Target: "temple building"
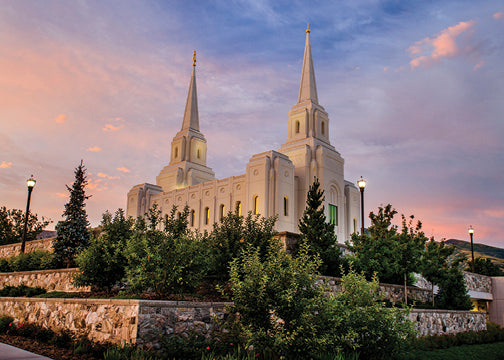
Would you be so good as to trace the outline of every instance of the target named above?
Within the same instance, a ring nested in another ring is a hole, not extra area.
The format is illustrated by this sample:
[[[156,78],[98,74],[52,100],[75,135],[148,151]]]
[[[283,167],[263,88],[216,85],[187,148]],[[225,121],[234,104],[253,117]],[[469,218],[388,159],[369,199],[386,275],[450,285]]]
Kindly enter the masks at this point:
[[[189,225],[195,229],[211,231],[214,223],[236,208],[243,214],[250,212],[264,216],[278,215],[276,227],[278,232],[298,233],[298,223],[306,206],[306,198],[309,187],[316,176],[325,192],[324,207],[328,221],[334,224],[339,242],[343,242],[360,229],[360,196],[358,188],[352,183],[344,179],[344,160],[330,142],[330,123],[328,114],[318,102],[317,90],[310,41],[309,27],[306,31],[306,39],[298,100],[288,113],[287,141],[277,150],[272,150],[252,155],[243,174],[222,179],[216,179],[213,170],[207,166],[207,143],[204,135],[200,130],[196,84],[196,58],[194,53],[192,72],[182,126],[171,142],[171,155],[169,164],[162,169],[156,179],[156,184],[145,183],[134,186],[127,194],[127,215],[135,218],[143,215],[156,203],[164,214],[169,213],[175,204],[180,210],[187,204],[190,210]]]

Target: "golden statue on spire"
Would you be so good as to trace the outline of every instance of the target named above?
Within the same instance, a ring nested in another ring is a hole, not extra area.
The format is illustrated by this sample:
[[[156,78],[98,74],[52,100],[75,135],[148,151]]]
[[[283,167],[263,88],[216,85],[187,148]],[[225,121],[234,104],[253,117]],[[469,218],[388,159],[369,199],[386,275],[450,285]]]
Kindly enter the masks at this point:
[[[193,66],[196,66],[196,52],[194,49],[193,55],[193,59],[192,57],[193,62]]]
[[[307,26],[306,33],[310,33],[311,32],[309,27],[309,23],[307,23]]]

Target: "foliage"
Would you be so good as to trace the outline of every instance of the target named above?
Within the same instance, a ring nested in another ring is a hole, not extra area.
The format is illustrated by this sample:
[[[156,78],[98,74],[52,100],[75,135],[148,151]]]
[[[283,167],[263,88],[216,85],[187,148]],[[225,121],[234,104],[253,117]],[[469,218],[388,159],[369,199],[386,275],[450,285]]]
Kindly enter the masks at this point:
[[[492,262],[489,258],[476,257],[474,263],[474,269],[475,273],[488,276],[503,276],[504,273],[500,267]],[[466,271],[472,272],[472,266],[470,261],[466,266]]]
[[[125,271],[131,290],[140,292],[149,290],[153,290],[159,295],[191,291],[198,286],[206,273],[207,265],[206,250],[199,238],[189,232],[187,228],[188,206],[177,218],[175,206],[170,215],[162,219],[160,210],[155,206],[149,210],[145,220],[137,221],[134,232],[126,245],[125,254],[127,262]],[[164,230],[158,230],[157,226],[164,223]]]
[[[0,296],[9,297],[33,297],[42,294],[46,293],[45,289],[41,287],[30,287],[23,284],[16,286],[12,286],[8,285],[0,290]]]
[[[0,245],[4,245],[14,243],[21,243],[24,229],[25,218],[26,214],[22,210],[12,209],[8,209],[4,206],[0,208]],[[27,226],[26,241],[35,240],[37,237],[50,222],[52,221],[46,220],[43,216],[41,221],[38,220],[38,215],[31,212],[29,212]]]
[[[85,207],[85,202],[90,196],[85,196],[85,187],[87,184],[86,169],[81,161],[80,165],[75,170],[75,180],[71,188],[66,186],[70,194],[69,202],[65,206],[65,210],[63,214],[64,220],[58,222],[56,226],[57,237],[53,242],[53,246],[56,260],[61,264],[67,267],[74,266],[74,259],[77,253],[88,246],[90,236],[88,228],[89,224]]]
[[[312,256],[304,244],[299,250],[297,256],[293,257],[285,252],[272,249],[268,252],[266,259],[262,261],[257,248],[247,247],[238,258],[231,263],[231,285],[233,292],[234,310],[240,314],[243,333],[247,340],[262,357],[307,358],[319,358],[335,351],[339,353],[351,353],[358,349],[365,358],[380,358],[393,352],[403,340],[413,334],[411,323],[406,320],[402,309],[387,309],[379,299],[377,292],[378,284],[376,279],[369,284],[364,277],[352,270],[344,276],[342,282],[343,292],[337,296],[327,293],[324,284],[316,284],[317,278],[316,274],[320,264],[320,258]]]
[[[259,248],[260,256],[263,259],[266,255],[269,247],[273,244],[279,247],[279,243],[274,238],[275,232],[274,228],[277,218],[273,217],[264,218],[259,215],[253,215],[250,211],[246,217],[240,216],[237,208],[234,212],[229,212],[219,223],[215,223],[212,231],[209,235],[205,237],[204,241],[210,252],[209,276],[213,277],[220,282],[226,282],[229,278],[229,265],[232,260],[237,257],[244,248],[249,245]]]
[[[304,243],[308,245],[311,253],[318,255],[322,260],[320,272],[324,275],[330,275],[335,276],[339,275],[341,252],[337,246],[337,238],[335,234],[335,225],[327,222],[325,217],[323,204],[324,198],[324,190],[320,188],[320,183],[316,177],[307,194],[306,207],[298,226],[300,237],[295,249],[296,253]]]
[[[91,237],[90,244],[87,248],[79,253],[76,258],[76,261],[80,271],[74,278],[74,284],[81,286],[92,286],[92,288],[99,290],[109,290],[125,276],[125,268],[127,264],[127,260],[124,253],[127,243],[133,234],[133,230],[134,220],[130,218],[126,220],[123,209],[118,209],[113,218],[109,211],[103,214],[101,226],[101,233],[96,237]]]
[[[10,316],[6,315],[1,315],[0,318],[0,332],[1,334],[5,334],[8,329],[10,325],[8,325],[14,321],[14,320],[15,319]]]
[[[470,297],[467,293],[464,276],[463,274],[456,264],[452,264],[444,273],[443,277],[439,283],[440,290],[436,296],[436,300],[438,308],[450,310],[471,310],[473,307]]]
[[[22,253],[18,255],[8,258],[0,259],[0,272],[30,271],[39,270],[46,270],[53,269],[58,266],[55,264],[53,254],[47,251],[43,250],[38,250],[28,253]]]
[[[482,359],[489,360],[501,360],[504,352],[504,342],[489,344],[481,345],[465,345],[443,349],[434,350],[430,351],[422,350],[413,351],[398,358],[400,360],[478,360]]]
[[[449,268],[449,263],[448,259],[454,254],[454,246],[447,246],[443,240],[439,243],[434,240],[432,237],[429,242],[426,243],[425,250],[422,255],[419,266],[420,272],[427,281],[431,282],[432,286],[433,302],[433,306],[435,305],[434,294],[434,285],[439,285],[443,279],[447,268]]]
[[[157,358],[153,353],[145,350],[138,349],[134,347],[130,346],[122,346],[124,347],[117,346],[113,346],[106,351],[103,355],[103,360],[153,360]]]

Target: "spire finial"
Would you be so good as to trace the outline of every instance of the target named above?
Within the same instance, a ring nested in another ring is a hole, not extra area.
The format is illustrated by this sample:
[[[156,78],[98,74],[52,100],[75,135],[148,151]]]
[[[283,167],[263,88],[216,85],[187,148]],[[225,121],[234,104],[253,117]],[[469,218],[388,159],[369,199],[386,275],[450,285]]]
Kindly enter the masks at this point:
[[[196,66],[196,50],[194,50],[193,53],[193,59],[192,57],[193,62],[193,66]]]
[[[307,23],[307,27],[306,32],[308,34],[311,32],[309,27],[309,23]]]

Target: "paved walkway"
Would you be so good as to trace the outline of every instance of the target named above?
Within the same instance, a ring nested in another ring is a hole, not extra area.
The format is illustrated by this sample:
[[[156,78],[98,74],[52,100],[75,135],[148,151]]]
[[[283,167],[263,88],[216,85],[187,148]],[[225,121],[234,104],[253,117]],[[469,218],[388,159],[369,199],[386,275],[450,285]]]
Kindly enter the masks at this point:
[[[52,360],[50,358],[32,353],[0,342],[0,359],[3,360]]]

